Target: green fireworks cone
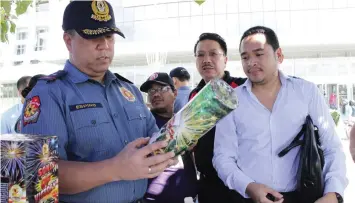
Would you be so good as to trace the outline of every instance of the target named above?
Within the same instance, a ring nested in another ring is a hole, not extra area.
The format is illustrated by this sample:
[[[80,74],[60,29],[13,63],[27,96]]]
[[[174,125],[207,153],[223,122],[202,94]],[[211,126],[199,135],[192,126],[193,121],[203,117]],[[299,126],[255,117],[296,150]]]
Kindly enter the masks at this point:
[[[217,79],[211,81],[187,104],[165,124],[155,136],[154,135],[150,142],[165,140],[169,143],[167,147],[156,152],[155,154],[164,153],[171,151],[174,151],[177,156],[194,144],[205,134],[216,125],[218,121],[224,117],[238,106],[238,100],[233,88],[222,80]]]

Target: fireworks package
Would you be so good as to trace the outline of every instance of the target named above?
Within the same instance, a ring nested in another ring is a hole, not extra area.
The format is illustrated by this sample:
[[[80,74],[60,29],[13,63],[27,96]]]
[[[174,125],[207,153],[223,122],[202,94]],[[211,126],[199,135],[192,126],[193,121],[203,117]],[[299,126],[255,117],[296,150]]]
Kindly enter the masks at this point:
[[[155,154],[164,153],[174,151],[177,156],[186,150],[191,146],[197,143],[198,139],[200,138],[216,125],[218,121],[228,114],[238,106],[238,100],[235,91],[225,82],[219,79],[215,79],[206,84],[204,88],[200,90],[198,94],[177,113],[153,136],[150,142],[151,143],[164,140],[168,141],[168,146],[155,152]]]
[[[1,203],[5,202],[12,203],[23,203],[27,202],[32,203],[57,203],[58,201],[58,156],[58,141],[56,136],[40,136],[17,134],[6,134],[0,136],[1,144]]]

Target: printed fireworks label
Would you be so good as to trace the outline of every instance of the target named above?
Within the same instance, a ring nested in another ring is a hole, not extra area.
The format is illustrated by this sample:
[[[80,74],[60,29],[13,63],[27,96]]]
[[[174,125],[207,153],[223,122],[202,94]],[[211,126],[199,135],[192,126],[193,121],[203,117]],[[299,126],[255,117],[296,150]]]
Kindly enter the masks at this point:
[[[17,134],[0,135],[1,145],[1,176],[9,179],[8,188],[8,203],[20,203],[31,202],[38,203],[54,203],[59,202],[58,197],[59,192],[58,191],[58,141],[56,136],[40,136]]]
[[[168,141],[168,146],[155,152],[156,154],[174,151],[176,155],[180,154],[191,146],[197,143],[198,139],[200,138],[216,125],[218,121],[228,114],[238,106],[238,100],[234,90],[232,87],[222,80],[221,79],[212,80],[204,86],[205,87],[188,103],[176,114],[154,135],[150,141],[151,143],[164,140]]]

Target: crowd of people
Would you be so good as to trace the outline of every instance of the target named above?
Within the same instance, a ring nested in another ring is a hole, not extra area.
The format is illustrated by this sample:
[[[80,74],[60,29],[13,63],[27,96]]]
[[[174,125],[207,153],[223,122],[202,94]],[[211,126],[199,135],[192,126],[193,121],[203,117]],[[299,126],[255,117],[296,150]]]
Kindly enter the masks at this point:
[[[279,68],[283,61],[284,55],[276,34],[272,29],[261,26],[252,27],[245,31],[240,41],[239,48],[242,66],[247,78],[235,77],[225,70],[228,62],[228,51],[226,41],[217,33],[202,33],[193,47],[197,69],[202,78],[194,90],[189,88],[190,75],[184,67],[177,67],[169,73],[159,72],[154,73],[138,88],[130,81],[116,73],[112,73],[109,68],[114,56],[115,34],[125,37],[123,33],[115,24],[114,14],[110,3],[106,1],[71,1],[65,9],[63,19],[63,39],[69,53],[69,58],[64,65],[64,69],[48,76],[25,77],[20,79],[17,86],[23,97],[22,103],[3,114],[2,133],[21,133],[41,135],[56,135],[59,140],[59,174],[60,202],[69,202],[182,203],[188,198],[200,203],[253,203],[269,203],[273,202],[298,203],[302,194],[297,189],[297,172],[300,148],[295,148],[282,158],[278,157],[278,153],[289,144],[301,129],[307,116],[311,117],[314,124],[318,126],[320,143],[324,152],[324,193],[315,203],[334,203],[343,202],[344,191],[348,184],[346,176],[345,156],[341,142],[336,132],[335,125],[323,96],[315,84],[302,79],[285,75]],[[162,141],[149,144],[150,137],[180,110],[211,80],[217,78],[221,79],[234,88],[239,100],[239,106],[199,140],[197,144],[182,155],[177,156],[172,152],[150,156],[156,150],[166,147],[167,143]],[[149,110],[145,104],[141,92],[148,93]],[[355,129],[353,131],[352,153],[355,161]]]

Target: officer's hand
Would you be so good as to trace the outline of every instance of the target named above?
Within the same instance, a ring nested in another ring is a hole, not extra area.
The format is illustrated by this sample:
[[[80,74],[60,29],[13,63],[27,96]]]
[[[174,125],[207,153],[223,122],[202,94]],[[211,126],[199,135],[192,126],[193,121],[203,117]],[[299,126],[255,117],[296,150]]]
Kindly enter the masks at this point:
[[[116,180],[135,180],[147,178],[153,178],[157,176],[167,168],[171,165],[175,165],[177,161],[174,157],[175,156],[174,152],[152,156],[147,156],[159,149],[163,148],[167,146],[167,142],[163,141],[154,143],[147,145],[149,141],[149,138],[139,138],[132,142],[127,145],[119,154],[112,158],[113,166],[113,175]]]
[[[270,188],[265,185],[256,183],[249,183],[247,187],[246,192],[253,200],[256,203],[274,203],[272,202],[282,203],[284,199],[283,198],[282,194]],[[271,195],[272,195],[274,199],[275,200],[270,200],[273,198],[269,198],[267,197]]]

